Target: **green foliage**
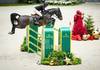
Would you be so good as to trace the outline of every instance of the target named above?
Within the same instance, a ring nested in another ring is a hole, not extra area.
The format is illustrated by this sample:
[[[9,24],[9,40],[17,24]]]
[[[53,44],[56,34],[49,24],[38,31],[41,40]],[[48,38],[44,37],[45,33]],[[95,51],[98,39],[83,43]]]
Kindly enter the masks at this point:
[[[46,58],[41,60],[41,64],[48,65],[49,65],[50,61],[49,58]]]
[[[25,36],[23,42],[21,46],[21,51],[28,51],[28,48],[26,44],[26,38]]]
[[[67,58],[72,59],[74,55],[71,53],[67,53]]]
[[[67,53],[67,55],[65,52],[61,51],[53,51],[49,56],[49,57],[42,60],[41,63],[41,64],[54,66],[57,65],[74,65],[81,64],[81,59],[76,57],[73,57],[75,56],[71,53]]]
[[[73,57],[72,64],[73,62],[73,65],[81,64],[81,59],[76,57]]]
[[[54,63],[54,65],[64,65],[64,59],[66,55],[66,53],[61,51],[53,51],[51,55],[49,57],[50,61],[53,61]]]
[[[42,59],[41,64],[45,65],[49,65],[50,62],[48,61],[43,60]]]
[[[85,21],[88,34],[92,35],[93,30],[94,32],[94,27],[93,23],[94,23],[92,16],[87,16],[89,17],[85,17],[87,18],[83,21]]]
[[[61,51],[53,51],[49,57],[49,58],[56,57],[58,59],[63,59],[63,57],[67,54]]]
[[[73,53],[67,53],[67,56],[68,60],[66,61],[68,65],[74,65],[81,64],[81,59],[77,57],[75,57]]]

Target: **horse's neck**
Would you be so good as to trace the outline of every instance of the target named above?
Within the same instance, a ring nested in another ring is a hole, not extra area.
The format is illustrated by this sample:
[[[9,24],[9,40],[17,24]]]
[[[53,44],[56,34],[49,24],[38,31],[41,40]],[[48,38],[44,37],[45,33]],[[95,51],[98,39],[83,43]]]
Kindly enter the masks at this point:
[[[53,16],[55,13],[55,16],[57,11],[54,9],[49,12],[50,16]]]

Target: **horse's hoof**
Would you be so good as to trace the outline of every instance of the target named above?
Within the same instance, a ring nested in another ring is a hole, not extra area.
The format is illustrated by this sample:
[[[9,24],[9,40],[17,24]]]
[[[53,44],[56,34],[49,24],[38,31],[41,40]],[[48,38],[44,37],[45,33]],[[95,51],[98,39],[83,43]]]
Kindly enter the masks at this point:
[[[13,32],[9,32],[10,33],[7,33],[11,35],[15,33]]]

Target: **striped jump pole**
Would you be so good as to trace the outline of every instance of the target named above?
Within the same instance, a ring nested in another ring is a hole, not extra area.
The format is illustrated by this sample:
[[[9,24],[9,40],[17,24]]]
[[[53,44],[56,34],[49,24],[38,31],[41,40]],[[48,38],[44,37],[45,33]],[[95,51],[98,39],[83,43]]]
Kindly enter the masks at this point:
[[[39,52],[37,51],[42,49],[37,45],[42,42],[40,40],[39,42],[38,35],[39,35],[38,30],[38,26],[30,25],[27,27],[27,42],[28,48],[28,52]]]

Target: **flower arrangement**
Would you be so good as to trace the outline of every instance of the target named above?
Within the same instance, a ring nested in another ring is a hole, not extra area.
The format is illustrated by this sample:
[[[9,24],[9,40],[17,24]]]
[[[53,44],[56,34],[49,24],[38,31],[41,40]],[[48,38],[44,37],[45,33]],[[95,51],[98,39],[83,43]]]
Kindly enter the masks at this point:
[[[93,22],[94,23],[92,16],[88,15],[88,17],[86,17],[84,21],[85,21],[87,31],[87,35],[89,35],[87,39],[88,40],[95,40],[100,38],[100,33],[98,29],[96,31],[94,27],[94,26]]]
[[[81,64],[81,59],[75,56],[71,53],[67,53],[67,55],[65,52],[61,51],[53,51],[49,56],[48,58],[45,58],[41,60],[41,64],[46,65],[56,66],[61,65],[74,65]]]
[[[86,28],[86,33],[85,34],[82,34],[83,33],[85,32],[81,29],[78,28],[78,26],[80,26],[80,25],[77,25],[77,27],[73,29],[72,33],[74,31],[74,33],[79,32],[79,33],[77,33],[77,35],[72,35],[72,40],[78,40],[78,41],[84,40],[85,42],[86,40],[98,40],[100,38],[100,32],[99,32],[99,29],[95,30],[95,28],[94,28],[94,24],[93,24],[94,22],[92,16],[89,15],[87,17],[86,16],[84,21],[85,22],[85,25],[84,26]],[[77,31],[78,29],[79,31]],[[76,30],[76,31],[75,30]],[[82,35],[81,35],[82,34]]]
[[[93,23],[94,23],[92,16],[88,15],[88,17],[86,17],[85,21],[84,19],[85,22],[88,34],[92,35],[93,30],[94,32],[94,27]]]

